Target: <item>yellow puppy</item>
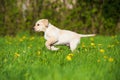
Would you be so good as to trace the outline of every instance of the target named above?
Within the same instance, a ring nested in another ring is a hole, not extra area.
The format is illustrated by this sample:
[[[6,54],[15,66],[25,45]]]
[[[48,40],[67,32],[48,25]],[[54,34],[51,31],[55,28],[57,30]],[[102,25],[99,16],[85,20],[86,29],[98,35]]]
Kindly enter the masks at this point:
[[[58,28],[53,25],[46,19],[40,19],[42,20],[38,20],[35,25],[34,28],[34,30],[38,32],[43,31],[44,33],[44,38],[47,40],[45,44],[48,49],[51,50],[57,50],[60,48],[57,48],[53,45],[59,45],[64,44],[68,46],[70,46],[71,51],[74,51],[79,43],[80,43],[80,38],[83,37],[95,36],[95,34],[91,34],[87,35],[80,34],[67,30],[63,30]]]

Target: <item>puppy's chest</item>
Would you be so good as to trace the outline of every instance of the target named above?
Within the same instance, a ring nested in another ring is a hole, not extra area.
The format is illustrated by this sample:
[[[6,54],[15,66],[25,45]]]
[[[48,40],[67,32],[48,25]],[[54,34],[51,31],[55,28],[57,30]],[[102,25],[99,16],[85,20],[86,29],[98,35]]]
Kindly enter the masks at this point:
[[[51,34],[45,33],[44,36],[45,39],[48,40],[54,36],[49,35]]]
[[[47,41],[50,37],[48,36],[50,35],[45,34],[44,37]]]
[[[57,36],[58,34],[51,31],[52,32],[45,32],[44,37],[46,40],[53,38],[56,38],[57,40]]]

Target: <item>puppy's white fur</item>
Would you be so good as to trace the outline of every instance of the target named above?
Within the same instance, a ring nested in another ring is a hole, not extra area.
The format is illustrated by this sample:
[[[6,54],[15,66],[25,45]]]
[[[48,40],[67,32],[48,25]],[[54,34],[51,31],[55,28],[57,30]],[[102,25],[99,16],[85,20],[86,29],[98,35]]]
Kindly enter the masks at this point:
[[[67,30],[63,30],[56,27],[50,23],[49,23],[47,19],[40,19],[42,20],[38,20],[35,25],[34,28],[34,30],[38,32],[43,31],[44,33],[44,37],[46,40],[46,44],[45,42],[46,47],[50,50],[57,50],[60,48],[57,48],[53,45],[59,45],[63,44],[69,46],[72,52],[73,51],[74,51],[79,43],[80,43],[80,38],[83,37],[95,36],[95,34],[91,34],[87,35],[80,34]]]

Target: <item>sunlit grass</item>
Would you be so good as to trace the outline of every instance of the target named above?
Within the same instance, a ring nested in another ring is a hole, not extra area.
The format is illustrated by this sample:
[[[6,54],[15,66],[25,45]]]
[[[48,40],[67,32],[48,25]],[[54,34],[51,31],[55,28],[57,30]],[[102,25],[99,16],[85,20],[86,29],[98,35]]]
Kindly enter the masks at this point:
[[[120,45],[119,36],[108,36],[110,37],[104,36],[98,36],[90,38],[83,38],[82,37],[81,42],[75,52],[71,53],[71,52],[68,47],[64,46],[56,46],[61,48],[60,49],[59,51],[52,51],[48,50],[45,46],[45,41],[43,37],[39,36],[31,36],[27,34],[21,34],[23,35],[18,35],[15,37],[6,36],[4,37],[0,37],[0,46],[1,44],[0,51],[0,80],[119,80],[120,71],[119,66],[120,68],[120,48],[119,50]]]

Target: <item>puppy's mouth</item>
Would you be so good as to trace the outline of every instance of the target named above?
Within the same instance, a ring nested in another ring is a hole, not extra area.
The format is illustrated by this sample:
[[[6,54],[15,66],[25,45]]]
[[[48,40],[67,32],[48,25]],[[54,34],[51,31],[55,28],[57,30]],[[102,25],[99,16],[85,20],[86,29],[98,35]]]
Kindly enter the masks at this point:
[[[35,30],[35,26],[31,29],[34,30]]]
[[[40,32],[40,29],[33,29],[35,30],[33,31]]]
[[[36,30],[36,32],[40,30],[34,29],[35,32]]]

